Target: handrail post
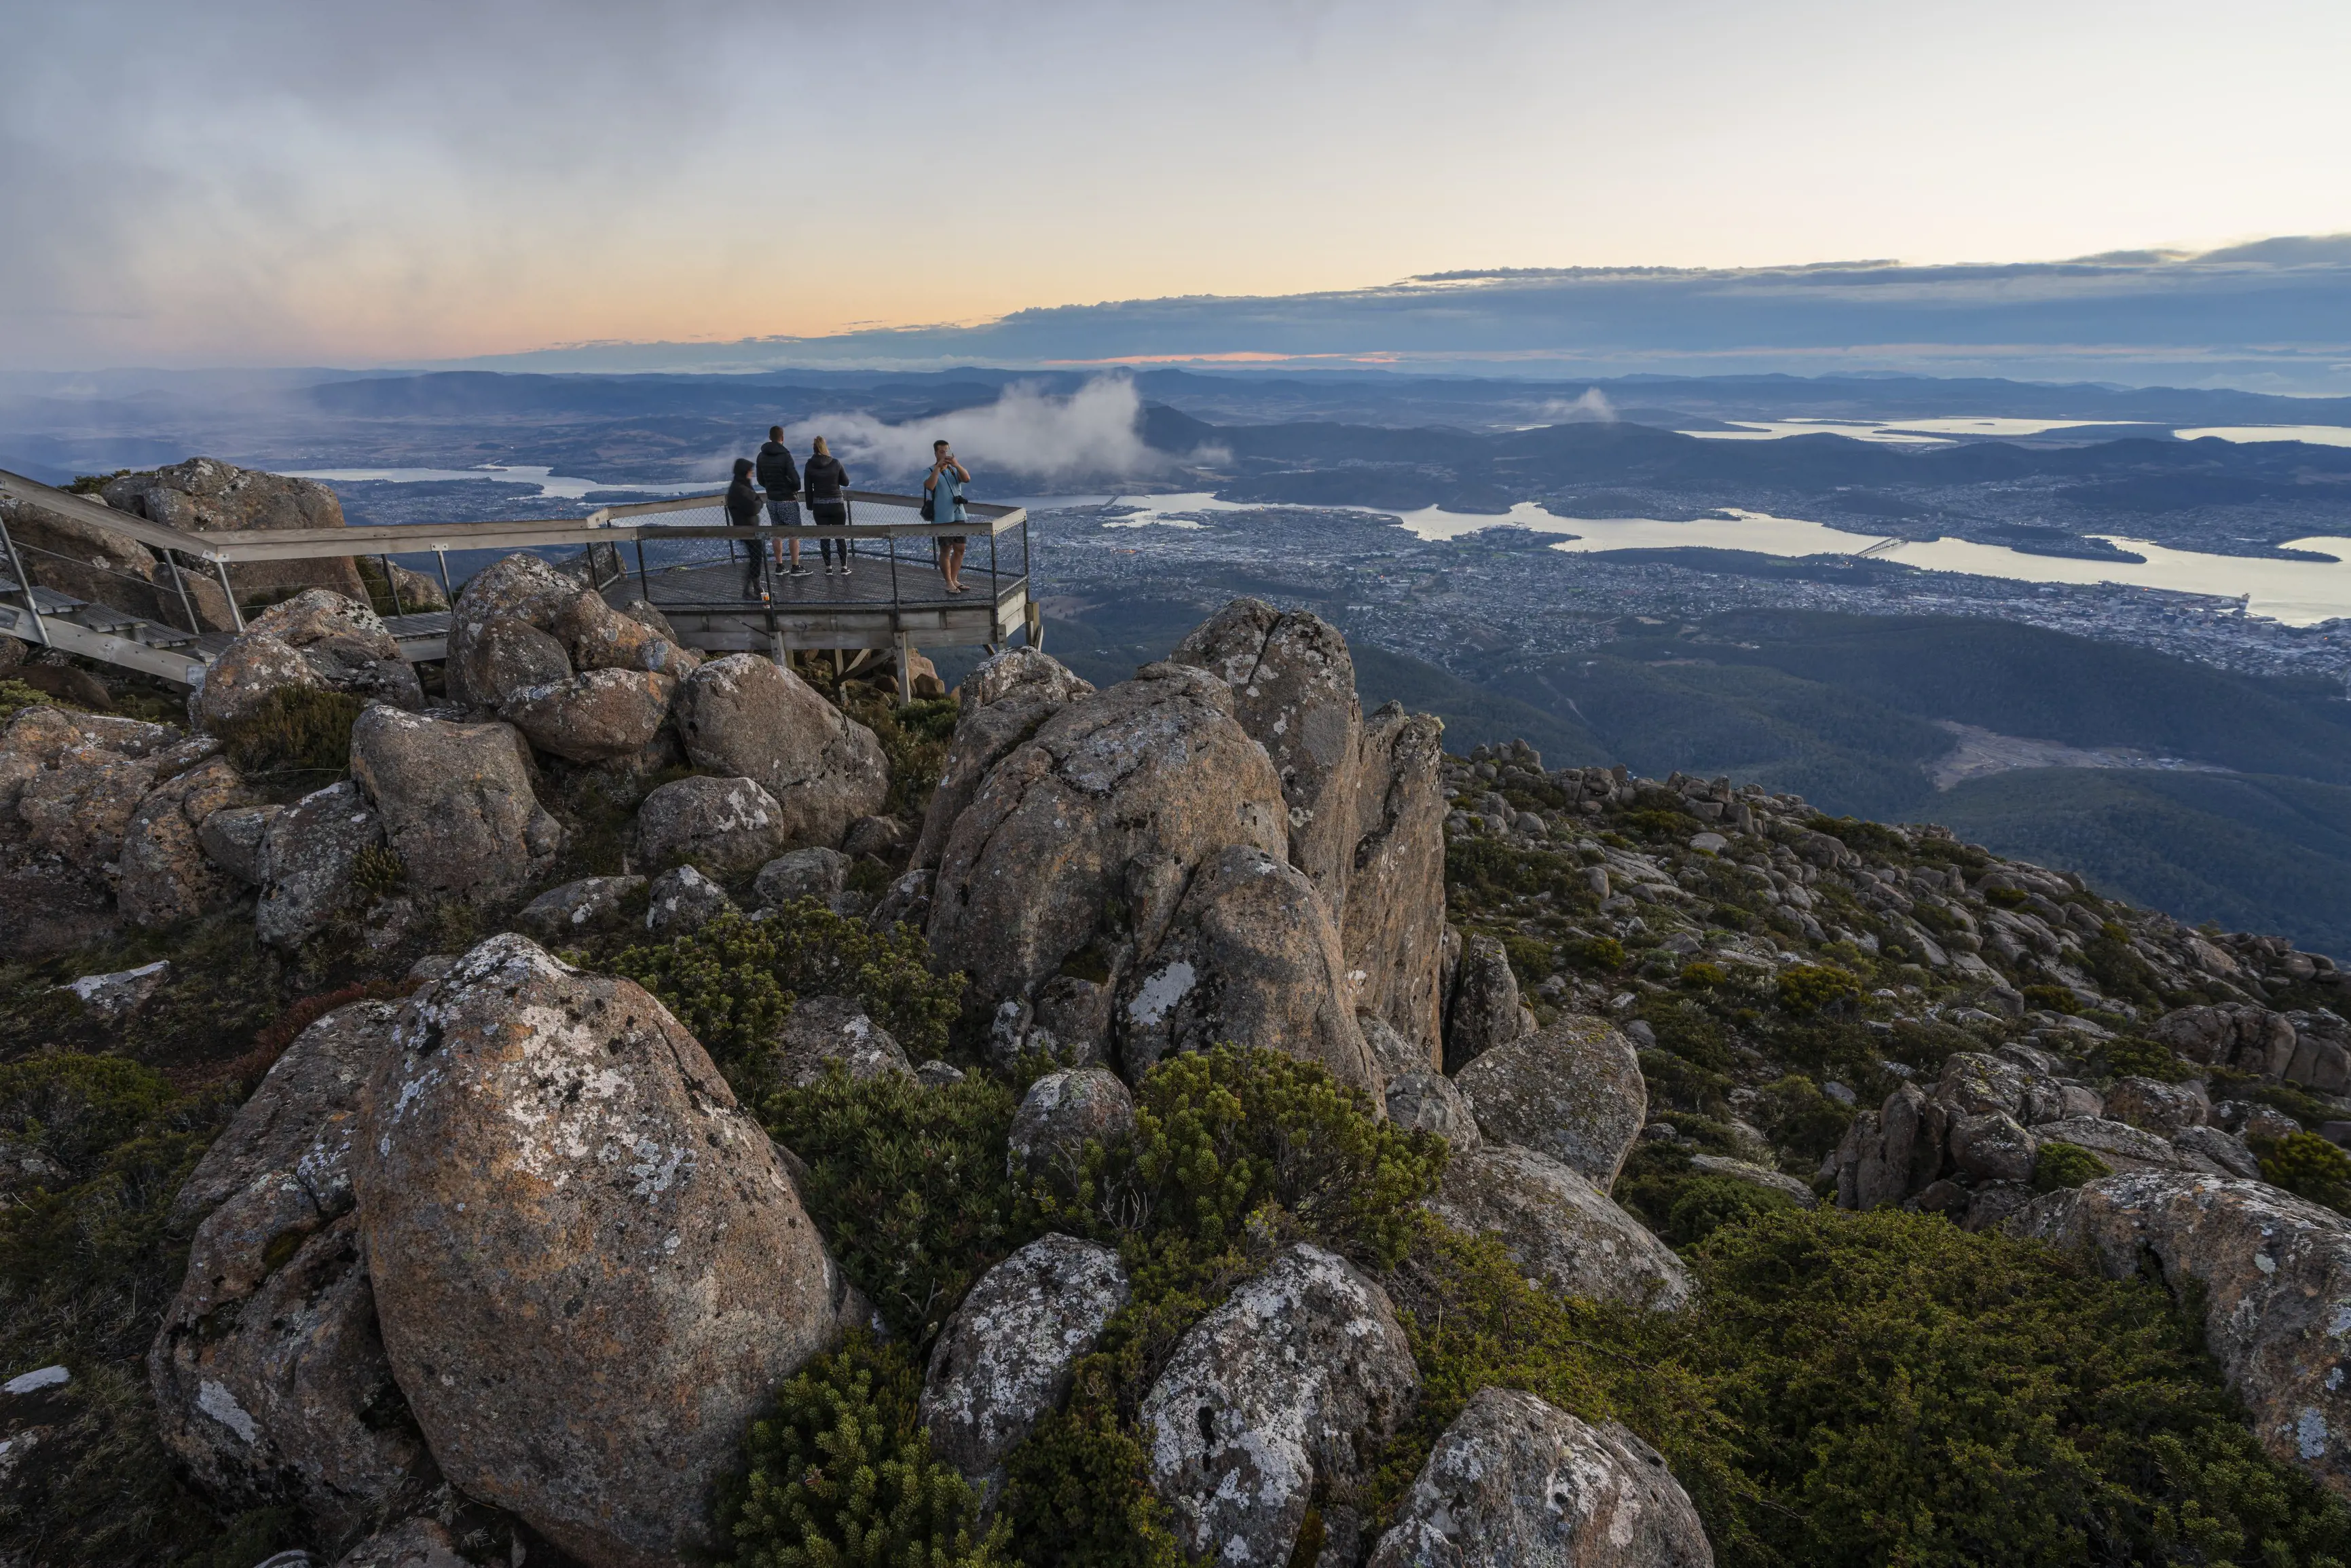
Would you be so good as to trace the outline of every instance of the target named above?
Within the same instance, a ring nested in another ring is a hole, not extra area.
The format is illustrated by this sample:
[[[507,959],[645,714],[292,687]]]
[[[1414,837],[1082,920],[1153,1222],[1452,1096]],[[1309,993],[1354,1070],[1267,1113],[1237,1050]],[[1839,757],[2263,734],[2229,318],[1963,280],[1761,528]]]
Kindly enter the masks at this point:
[[[234,629],[237,633],[242,634],[246,629],[246,623],[236,601],[225,560],[214,555],[213,561],[218,580],[222,587]]]
[[[379,559],[384,569],[388,591],[395,617],[402,613],[398,591],[396,576],[388,554],[382,554]]]
[[[444,589],[444,600],[454,612],[456,596],[448,569],[445,546],[436,543],[433,548]]]
[[[33,583],[4,521],[0,521],[0,545],[5,543],[15,577],[25,602],[31,627],[38,642],[45,647],[52,645],[43,620],[38,610]]]
[[[165,564],[170,571],[187,619],[187,627],[192,635],[200,633],[202,630],[186,587],[184,578],[173,552],[167,549],[162,552]]]

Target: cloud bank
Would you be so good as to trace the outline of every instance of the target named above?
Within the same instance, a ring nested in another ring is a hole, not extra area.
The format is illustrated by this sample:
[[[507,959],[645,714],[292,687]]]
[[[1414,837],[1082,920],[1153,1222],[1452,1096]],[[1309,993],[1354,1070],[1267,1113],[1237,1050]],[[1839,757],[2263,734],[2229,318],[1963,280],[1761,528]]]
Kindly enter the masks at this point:
[[[787,444],[804,455],[812,438],[820,435],[852,469],[898,476],[925,470],[932,461],[932,441],[946,438],[967,465],[1052,481],[1081,476],[1138,476],[1172,467],[1174,458],[1146,445],[1140,433],[1141,400],[1131,379],[1109,374],[1087,382],[1068,396],[1055,396],[1039,387],[1019,383],[1006,388],[996,402],[893,425],[863,413],[825,413],[787,426]]]

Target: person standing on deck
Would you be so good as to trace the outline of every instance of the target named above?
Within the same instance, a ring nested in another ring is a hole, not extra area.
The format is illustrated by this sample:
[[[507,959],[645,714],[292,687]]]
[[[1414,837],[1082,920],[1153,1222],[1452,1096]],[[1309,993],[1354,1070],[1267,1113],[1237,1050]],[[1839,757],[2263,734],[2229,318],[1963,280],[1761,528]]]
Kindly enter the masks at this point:
[[[843,465],[830,453],[826,439],[820,436],[813,439],[811,455],[802,475],[811,521],[819,527],[846,527],[849,519],[846,494],[850,479]],[[820,540],[827,575],[833,571],[834,539],[828,538]],[[849,576],[851,555],[848,539],[840,540],[841,573]]]
[[[771,425],[767,443],[759,449],[755,465],[758,486],[765,492],[769,525],[780,530],[797,529],[801,524],[802,517],[799,504],[800,475],[783,440],[782,427]],[[788,575],[797,577],[810,574],[801,562],[801,542],[795,534],[786,534],[789,543],[789,563]],[[778,567],[783,565],[781,543],[770,545]]]
[[[752,483],[754,465],[751,459],[737,458],[733,465],[733,477],[726,494],[724,503],[728,528],[756,528],[761,525],[760,495]],[[747,541],[748,547],[745,558],[744,595],[747,599],[758,597],[761,591],[761,548],[756,537]]]
[[[962,488],[970,482],[971,475],[955,457],[948,443],[944,439],[934,442],[935,462],[923,486],[933,500],[934,522],[944,525],[967,523],[968,517]],[[961,594],[967,591],[959,579],[967,548],[966,537],[958,534],[942,534],[935,541],[937,560],[949,594]]]

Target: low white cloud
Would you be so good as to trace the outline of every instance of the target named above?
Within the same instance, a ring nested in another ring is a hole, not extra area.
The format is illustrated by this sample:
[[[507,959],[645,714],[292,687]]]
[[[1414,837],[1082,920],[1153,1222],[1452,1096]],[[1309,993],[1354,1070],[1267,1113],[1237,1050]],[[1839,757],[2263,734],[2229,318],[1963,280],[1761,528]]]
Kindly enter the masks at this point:
[[[1106,375],[1063,397],[1023,382],[1006,387],[996,402],[896,424],[858,413],[822,414],[789,425],[785,439],[796,454],[805,455],[813,437],[824,436],[834,454],[852,467],[897,474],[928,468],[934,440],[946,438],[967,466],[1050,479],[1075,475],[1136,475],[1166,469],[1175,459],[1146,445],[1140,433],[1141,400],[1131,379]]]
[[[1541,417],[1553,423],[1614,423],[1618,417],[1615,408],[1600,388],[1591,387],[1574,400],[1555,399],[1546,402],[1539,411]]]

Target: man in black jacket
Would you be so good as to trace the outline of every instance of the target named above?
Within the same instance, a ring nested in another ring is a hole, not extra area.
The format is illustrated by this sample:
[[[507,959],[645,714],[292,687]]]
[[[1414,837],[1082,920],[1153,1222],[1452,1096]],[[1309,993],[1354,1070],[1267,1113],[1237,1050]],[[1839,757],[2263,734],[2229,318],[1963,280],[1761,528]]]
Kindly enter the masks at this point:
[[[765,493],[768,515],[772,526],[778,528],[797,528],[802,522],[799,505],[800,476],[784,442],[782,427],[771,425],[767,443],[759,449],[755,465],[758,485]],[[789,537],[789,566],[786,576],[810,575],[800,561],[801,543],[794,534]],[[783,564],[778,551],[778,565]]]

